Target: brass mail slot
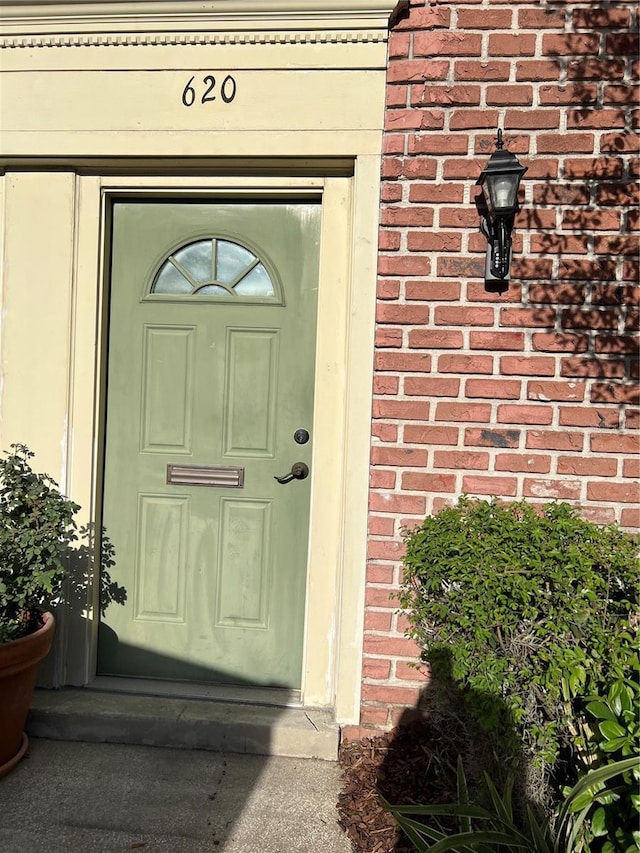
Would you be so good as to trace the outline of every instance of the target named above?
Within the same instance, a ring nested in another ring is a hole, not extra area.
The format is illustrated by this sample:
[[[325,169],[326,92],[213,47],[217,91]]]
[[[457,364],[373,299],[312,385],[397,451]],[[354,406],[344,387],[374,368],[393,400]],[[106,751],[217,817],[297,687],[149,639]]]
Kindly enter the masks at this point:
[[[167,464],[167,483],[170,484],[233,488],[244,488],[244,467],[216,466],[179,465]]]

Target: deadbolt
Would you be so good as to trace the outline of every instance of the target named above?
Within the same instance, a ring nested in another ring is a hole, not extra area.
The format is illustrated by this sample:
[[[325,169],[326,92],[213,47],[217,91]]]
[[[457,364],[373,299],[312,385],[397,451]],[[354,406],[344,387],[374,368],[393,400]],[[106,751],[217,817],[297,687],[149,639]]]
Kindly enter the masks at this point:
[[[294,435],[294,439],[297,444],[306,444],[309,440],[309,433],[305,428],[300,428],[295,431]]]

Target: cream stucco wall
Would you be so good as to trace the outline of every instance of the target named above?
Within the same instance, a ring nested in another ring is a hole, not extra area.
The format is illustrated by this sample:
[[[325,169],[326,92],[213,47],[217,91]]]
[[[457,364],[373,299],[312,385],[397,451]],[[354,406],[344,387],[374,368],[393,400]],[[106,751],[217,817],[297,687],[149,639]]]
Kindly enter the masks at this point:
[[[215,196],[318,194],[323,200],[323,218],[318,324],[316,409],[303,700],[308,705],[334,706],[339,723],[357,722],[360,684],[380,152],[384,101],[387,26],[392,0],[327,0],[202,3],[128,2],[9,3],[0,12],[0,119],[2,295],[0,421],[2,448],[14,441],[25,441],[36,453],[36,465],[49,471],[83,508],[84,520],[99,521],[104,354],[102,327],[105,298],[103,262],[108,253],[104,224],[109,201],[118,195]],[[97,587],[91,588],[83,611],[65,616],[52,677],[67,683],[87,683],[94,675]],[[201,101],[214,76],[216,100]],[[219,85],[229,76],[236,84],[227,83],[224,101]]]

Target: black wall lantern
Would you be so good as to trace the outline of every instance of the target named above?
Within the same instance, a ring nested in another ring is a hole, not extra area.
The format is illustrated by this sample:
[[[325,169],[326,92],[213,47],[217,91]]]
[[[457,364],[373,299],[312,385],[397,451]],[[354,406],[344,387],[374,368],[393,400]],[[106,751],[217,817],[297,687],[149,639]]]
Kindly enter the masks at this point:
[[[485,209],[482,212],[481,230],[488,241],[485,279],[489,281],[508,281],[510,277],[511,247],[511,236],[515,215],[518,209],[518,192],[520,181],[527,169],[521,165],[517,157],[503,148],[502,130],[498,128],[496,143],[497,150],[492,154],[487,165],[480,175],[476,183],[481,187]]]

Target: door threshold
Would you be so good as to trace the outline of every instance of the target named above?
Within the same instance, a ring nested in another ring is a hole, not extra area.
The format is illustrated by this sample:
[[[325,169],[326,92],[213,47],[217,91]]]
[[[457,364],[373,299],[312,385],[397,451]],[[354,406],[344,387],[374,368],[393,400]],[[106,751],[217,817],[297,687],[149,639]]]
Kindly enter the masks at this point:
[[[301,691],[285,688],[277,688],[253,686],[249,687],[216,683],[185,682],[122,676],[97,676],[84,689],[103,692],[185,699],[193,699],[223,703],[288,708],[302,708]]]

